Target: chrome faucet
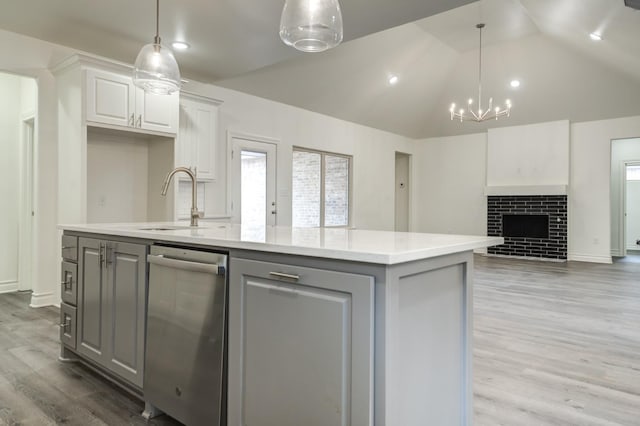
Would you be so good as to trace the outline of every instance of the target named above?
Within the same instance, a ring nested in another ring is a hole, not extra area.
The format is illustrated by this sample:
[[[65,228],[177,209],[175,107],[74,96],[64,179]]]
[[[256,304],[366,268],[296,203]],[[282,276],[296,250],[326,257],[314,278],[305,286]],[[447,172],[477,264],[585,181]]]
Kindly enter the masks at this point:
[[[197,204],[197,184],[196,175],[189,168],[185,167],[178,167],[168,173],[163,184],[162,190],[161,194],[165,197],[172,178],[178,172],[183,172],[187,174],[191,179],[192,183],[192,200],[191,211],[190,218],[191,216],[190,226],[197,227],[198,225],[198,219],[202,217],[203,213],[198,211]]]

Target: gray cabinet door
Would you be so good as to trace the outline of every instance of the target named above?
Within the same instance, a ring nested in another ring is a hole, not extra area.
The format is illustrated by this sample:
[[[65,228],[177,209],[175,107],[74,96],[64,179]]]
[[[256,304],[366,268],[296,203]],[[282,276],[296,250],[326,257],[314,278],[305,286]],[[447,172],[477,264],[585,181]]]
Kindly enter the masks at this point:
[[[80,354],[102,366],[134,385],[142,388],[143,375],[146,296],[146,245],[134,244],[86,238],[79,238],[77,333],[77,350]]]
[[[146,261],[147,247],[143,245],[108,241],[106,245],[106,256],[108,283],[107,311],[104,319],[108,327],[107,332],[110,344],[108,352],[108,362],[107,366],[110,370],[137,386],[142,387],[143,377],[146,292]]]
[[[102,268],[103,254],[103,244],[100,240],[88,238],[79,238],[78,248],[79,252],[78,270],[77,352],[104,366],[107,360],[106,353],[108,341],[104,319],[108,308],[106,304],[107,294],[105,275]]]
[[[230,426],[250,425],[273,426],[322,426],[373,425],[373,298],[374,277],[242,259],[232,259],[230,264],[229,335],[229,381],[228,422]]]

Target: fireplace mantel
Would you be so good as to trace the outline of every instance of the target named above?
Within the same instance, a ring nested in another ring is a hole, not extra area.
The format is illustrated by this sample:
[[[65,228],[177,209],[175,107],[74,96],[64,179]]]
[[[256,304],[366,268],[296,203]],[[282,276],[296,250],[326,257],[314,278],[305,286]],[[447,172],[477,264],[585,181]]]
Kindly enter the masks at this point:
[[[493,185],[485,187],[485,196],[518,196],[541,195],[567,195],[567,185],[510,185],[502,186]]]

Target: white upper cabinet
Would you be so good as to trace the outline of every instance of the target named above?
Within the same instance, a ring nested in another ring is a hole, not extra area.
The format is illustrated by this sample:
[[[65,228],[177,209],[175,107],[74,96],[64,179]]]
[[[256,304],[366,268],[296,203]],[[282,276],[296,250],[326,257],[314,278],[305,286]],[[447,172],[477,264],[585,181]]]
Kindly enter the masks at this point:
[[[178,136],[176,140],[175,159],[175,165],[188,167],[195,171],[199,180],[214,180],[216,176],[216,151],[218,127],[218,108],[220,101],[183,93],[180,99],[180,122]]]
[[[86,121],[93,123],[173,134],[177,133],[178,123],[178,110],[179,96],[177,92],[171,95],[155,95],[146,93],[133,85],[132,78],[128,76],[94,69],[86,69]]]

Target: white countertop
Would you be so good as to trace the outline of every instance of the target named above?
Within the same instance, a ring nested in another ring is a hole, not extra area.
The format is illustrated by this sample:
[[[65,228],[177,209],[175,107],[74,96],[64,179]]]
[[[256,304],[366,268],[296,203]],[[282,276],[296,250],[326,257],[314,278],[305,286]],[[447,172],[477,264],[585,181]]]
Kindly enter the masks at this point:
[[[236,224],[208,222],[201,222],[201,226],[194,228],[187,227],[184,222],[168,223],[157,223],[83,224],[58,226],[63,230],[190,244],[206,245],[227,248],[250,250],[390,265],[497,245],[503,243],[503,238],[496,237],[396,232],[338,228],[298,228],[275,226],[252,228]],[[176,226],[182,229],[158,230],[141,228],[166,228]]]

